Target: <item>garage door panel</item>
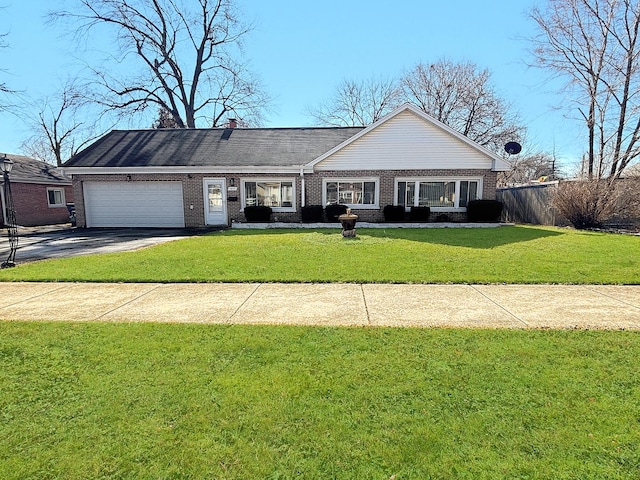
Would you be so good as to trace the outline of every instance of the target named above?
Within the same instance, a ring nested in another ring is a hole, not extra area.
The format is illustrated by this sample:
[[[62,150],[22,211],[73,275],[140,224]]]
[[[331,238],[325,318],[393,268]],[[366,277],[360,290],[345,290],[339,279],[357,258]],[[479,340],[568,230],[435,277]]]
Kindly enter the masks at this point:
[[[184,217],[182,184],[178,182],[84,182],[85,209],[88,227],[184,227]]]

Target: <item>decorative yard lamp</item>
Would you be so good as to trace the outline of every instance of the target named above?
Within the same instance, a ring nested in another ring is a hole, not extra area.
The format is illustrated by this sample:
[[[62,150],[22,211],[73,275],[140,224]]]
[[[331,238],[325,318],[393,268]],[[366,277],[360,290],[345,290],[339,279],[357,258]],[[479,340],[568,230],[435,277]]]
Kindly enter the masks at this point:
[[[5,220],[6,224],[10,250],[7,258],[0,266],[0,268],[15,267],[15,256],[18,244],[18,235],[14,208],[11,190],[9,175],[12,169],[14,162],[7,158],[5,153],[4,157],[0,163],[0,170],[2,171],[3,179],[3,187],[5,211]]]

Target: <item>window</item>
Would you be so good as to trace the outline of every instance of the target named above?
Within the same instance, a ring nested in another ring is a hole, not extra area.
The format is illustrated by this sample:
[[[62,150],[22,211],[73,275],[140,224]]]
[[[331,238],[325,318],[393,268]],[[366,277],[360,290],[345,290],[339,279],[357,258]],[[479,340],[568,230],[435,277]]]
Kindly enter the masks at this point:
[[[61,207],[65,206],[65,200],[64,189],[60,188],[61,189],[55,188],[48,188],[47,191],[48,199],[48,203],[49,207]]]
[[[323,182],[324,186],[323,191],[323,205],[342,204],[355,208],[365,209],[368,208],[378,208],[378,179],[325,179]]]
[[[396,184],[396,204],[405,206],[407,210],[412,206],[427,206],[436,211],[460,211],[466,208],[469,201],[479,199],[481,179],[397,179]]]
[[[469,201],[478,199],[478,181],[460,181],[460,195],[459,206],[466,208]]]
[[[275,211],[295,211],[294,200],[294,183],[290,180],[245,180],[243,183],[243,208],[246,206],[266,206],[270,207]]]

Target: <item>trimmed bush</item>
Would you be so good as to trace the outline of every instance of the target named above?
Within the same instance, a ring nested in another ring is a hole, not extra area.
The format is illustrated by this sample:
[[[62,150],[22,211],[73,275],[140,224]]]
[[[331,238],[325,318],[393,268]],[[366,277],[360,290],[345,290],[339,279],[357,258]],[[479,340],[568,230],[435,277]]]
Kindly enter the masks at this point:
[[[267,206],[248,206],[244,208],[244,214],[247,222],[265,223],[270,221],[272,212],[272,208]]]
[[[412,206],[410,210],[410,221],[413,222],[422,222],[420,223],[428,222],[430,218],[430,207],[426,206]]]
[[[437,214],[435,218],[435,222],[440,223],[448,223],[452,222],[452,219],[450,215],[443,213],[439,213],[441,214]]]
[[[384,218],[386,222],[403,222],[405,217],[405,210],[404,206],[400,205],[388,205],[383,208],[383,212]]]
[[[473,200],[468,202],[467,209],[467,217],[469,222],[498,222],[500,221],[503,205],[501,202],[494,200]]]
[[[338,204],[334,204],[325,206],[325,213],[326,221],[330,223],[339,223],[339,216],[346,213],[348,207],[346,205]]]
[[[311,205],[309,206],[305,206],[301,208],[301,218],[303,223],[317,223],[323,221],[324,211],[322,205]]]

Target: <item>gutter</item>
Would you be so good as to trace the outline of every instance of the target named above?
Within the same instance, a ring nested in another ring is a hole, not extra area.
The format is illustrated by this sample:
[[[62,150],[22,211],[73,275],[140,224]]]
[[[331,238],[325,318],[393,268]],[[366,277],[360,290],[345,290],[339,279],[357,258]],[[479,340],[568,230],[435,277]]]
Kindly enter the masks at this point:
[[[140,166],[136,167],[64,167],[60,169],[67,175],[110,175],[143,174],[242,174],[263,174],[267,175],[280,174],[291,174],[295,175],[304,170],[306,174],[313,171],[305,167],[295,166],[232,166],[226,167],[218,166],[214,167],[200,166],[173,166],[169,167],[149,166]]]

